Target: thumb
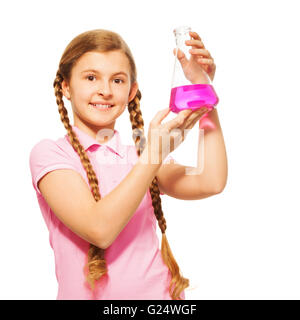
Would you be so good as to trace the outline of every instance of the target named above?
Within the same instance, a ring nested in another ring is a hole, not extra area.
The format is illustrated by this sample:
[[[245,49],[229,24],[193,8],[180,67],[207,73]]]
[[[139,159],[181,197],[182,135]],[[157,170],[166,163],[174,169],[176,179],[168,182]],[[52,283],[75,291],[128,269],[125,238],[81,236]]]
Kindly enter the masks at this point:
[[[157,112],[157,113],[154,118],[153,118],[151,122],[152,124],[152,125],[156,126],[160,125],[162,120],[165,118],[166,118],[170,111],[169,107],[164,109],[163,109]]]
[[[181,64],[182,68],[183,66],[183,69],[188,62],[188,59],[186,57],[184,53],[181,49],[178,48],[177,57],[177,58]],[[174,48],[173,51],[174,56],[176,56],[176,48]]]

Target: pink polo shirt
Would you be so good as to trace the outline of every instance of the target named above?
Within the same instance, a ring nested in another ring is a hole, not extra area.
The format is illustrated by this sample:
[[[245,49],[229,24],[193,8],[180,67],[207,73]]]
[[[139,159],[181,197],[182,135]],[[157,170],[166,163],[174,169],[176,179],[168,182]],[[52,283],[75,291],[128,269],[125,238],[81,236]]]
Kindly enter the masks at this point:
[[[105,257],[107,264],[108,272],[100,281],[93,294],[86,283],[83,269],[87,261],[86,257],[89,247],[89,243],[75,234],[59,220],[50,208],[37,187],[38,181],[48,172],[59,169],[71,169],[79,172],[88,185],[88,180],[84,169],[77,154],[69,142],[68,134],[57,140],[44,139],[38,142],[32,149],[30,153],[30,167],[32,178],[32,183],[35,190],[42,215],[49,231],[49,241],[54,252],[56,277],[58,282],[58,289],[57,300],[74,300],[114,300],[118,299],[125,300],[170,300],[171,298],[168,291],[171,275],[167,267],[163,262],[161,254],[159,241],[156,231],[157,222],[154,212],[150,193],[148,189],[138,208],[128,223],[115,240],[105,251]],[[105,144],[101,144],[95,139],[82,131],[77,126],[71,125],[86,151],[98,178],[100,193],[102,198],[113,190],[127,175],[138,160],[135,145],[123,145],[118,131],[114,129],[114,136]],[[169,155],[164,162],[174,158]],[[183,291],[180,298],[185,299],[185,295]]]

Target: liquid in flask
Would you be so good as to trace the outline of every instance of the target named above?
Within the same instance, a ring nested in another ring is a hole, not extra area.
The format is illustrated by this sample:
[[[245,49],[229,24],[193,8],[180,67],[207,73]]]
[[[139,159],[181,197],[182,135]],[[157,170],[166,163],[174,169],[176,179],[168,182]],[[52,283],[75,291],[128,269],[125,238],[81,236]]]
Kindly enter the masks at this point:
[[[198,64],[199,73],[197,77],[196,84],[194,79],[188,79],[184,73],[181,64],[177,57],[179,52],[182,51],[185,55],[187,59],[190,59],[190,55],[189,51],[190,47],[185,44],[185,41],[191,39],[189,33],[192,28],[185,26],[181,26],[173,30],[175,36],[176,44],[176,51],[171,88],[171,91],[169,107],[172,112],[178,113],[185,109],[190,109],[194,110],[205,107],[211,110],[219,103],[219,99],[212,85],[212,82],[203,68]]]

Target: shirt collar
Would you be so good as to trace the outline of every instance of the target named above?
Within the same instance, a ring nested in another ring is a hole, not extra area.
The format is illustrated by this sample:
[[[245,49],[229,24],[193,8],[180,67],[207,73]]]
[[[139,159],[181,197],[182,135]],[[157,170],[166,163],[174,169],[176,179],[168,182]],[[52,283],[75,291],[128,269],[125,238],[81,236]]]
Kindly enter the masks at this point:
[[[122,143],[119,132],[115,129],[114,130],[114,134],[113,136],[107,143],[103,144],[99,143],[96,139],[92,137],[74,125],[71,125],[73,130],[76,134],[80,142],[86,151],[92,146],[94,145],[98,145],[102,147],[106,146],[110,151],[117,154],[122,158],[124,158],[125,154],[125,147]],[[70,141],[69,138],[68,133],[64,136]]]

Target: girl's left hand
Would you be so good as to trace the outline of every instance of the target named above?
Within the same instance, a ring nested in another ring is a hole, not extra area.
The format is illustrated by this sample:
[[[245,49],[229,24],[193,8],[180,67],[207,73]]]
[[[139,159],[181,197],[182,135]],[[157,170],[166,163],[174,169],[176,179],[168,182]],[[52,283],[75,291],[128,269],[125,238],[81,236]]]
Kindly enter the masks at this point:
[[[185,42],[187,46],[192,46],[192,49],[188,50],[191,55],[190,59],[188,60],[183,52],[179,48],[178,52],[177,57],[181,64],[184,73],[186,78],[193,83],[205,83],[205,79],[207,79],[203,70],[204,70],[209,77],[211,81],[213,81],[216,69],[216,66],[212,57],[209,52],[205,47],[199,35],[195,32],[190,31],[189,34],[194,39],[188,40]],[[174,49],[172,54],[176,55],[176,49]]]

